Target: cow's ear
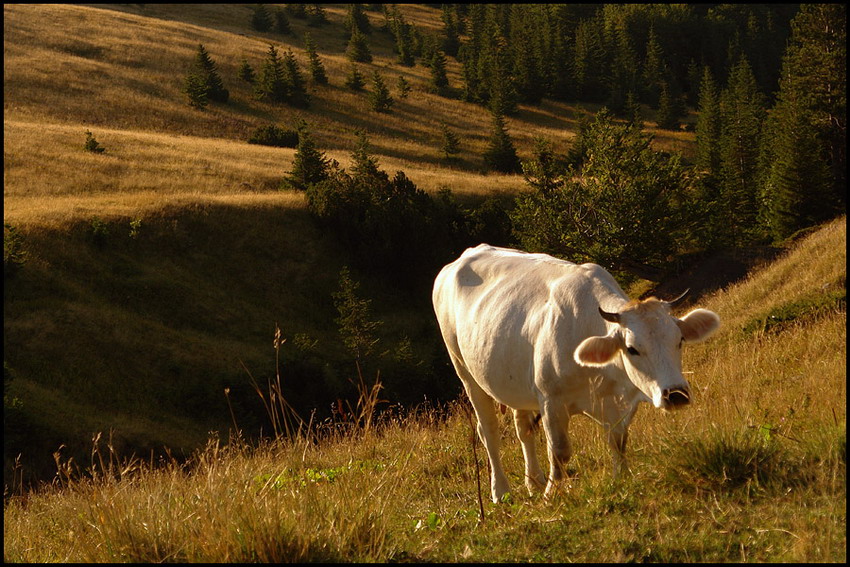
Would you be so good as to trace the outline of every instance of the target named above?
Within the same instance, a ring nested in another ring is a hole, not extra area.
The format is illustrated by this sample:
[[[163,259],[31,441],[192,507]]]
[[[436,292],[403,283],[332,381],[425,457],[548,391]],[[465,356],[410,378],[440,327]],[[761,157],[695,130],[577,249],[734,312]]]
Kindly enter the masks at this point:
[[[607,336],[598,336],[590,337],[581,342],[575,351],[574,358],[578,364],[586,366],[604,366],[611,362],[619,350],[621,341],[618,334],[615,333]]]
[[[718,315],[711,311],[703,309],[697,309],[676,321],[686,342],[697,342],[705,340],[719,328],[720,324],[720,320]]]

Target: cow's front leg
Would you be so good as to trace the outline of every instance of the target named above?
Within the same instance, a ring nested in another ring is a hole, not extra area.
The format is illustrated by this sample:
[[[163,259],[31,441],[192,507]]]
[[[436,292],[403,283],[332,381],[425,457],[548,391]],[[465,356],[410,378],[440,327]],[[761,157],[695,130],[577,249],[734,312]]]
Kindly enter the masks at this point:
[[[613,477],[617,479],[623,474],[628,474],[629,470],[626,454],[626,448],[628,436],[628,428],[637,408],[637,404],[629,405],[614,399],[607,399],[600,404],[600,410],[596,417],[601,420],[605,429],[608,443],[611,452]]]
[[[514,410],[514,421],[517,434],[522,446],[525,464],[525,483],[530,495],[544,487],[546,483],[546,477],[539,464],[536,447],[534,431],[535,429],[535,412],[524,410]]]
[[[569,413],[563,403],[547,401],[542,405],[541,417],[547,440],[547,444],[550,462],[550,472],[544,495],[547,499],[552,497],[563,482],[566,476],[566,466],[572,453],[568,432]]]

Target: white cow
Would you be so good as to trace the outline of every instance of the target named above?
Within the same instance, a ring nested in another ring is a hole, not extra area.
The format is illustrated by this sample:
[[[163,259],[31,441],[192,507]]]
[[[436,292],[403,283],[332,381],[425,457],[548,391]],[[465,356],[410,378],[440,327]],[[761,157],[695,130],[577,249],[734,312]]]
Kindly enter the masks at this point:
[[[613,457],[615,477],[623,466],[628,426],[640,401],[667,410],[689,404],[689,385],[681,371],[681,344],[705,339],[719,327],[719,317],[709,310],[695,309],[679,320],[670,314],[671,303],[653,298],[631,302],[611,275],[601,267],[591,263],[579,265],[543,254],[534,254],[483,244],[465,251],[458,259],[444,267],[435,279],[432,298],[439,325],[451,359],[478,417],[478,431],[491,463],[491,499],[497,503],[510,488],[499,455],[499,434],[495,402],[511,408],[525,459],[525,482],[530,493],[545,485],[545,496],[550,498],[563,478],[571,450],[567,426],[571,415],[585,413],[604,425]],[[550,464],[548,481],[538,462],[532,429],[539,412],[547,439]]]

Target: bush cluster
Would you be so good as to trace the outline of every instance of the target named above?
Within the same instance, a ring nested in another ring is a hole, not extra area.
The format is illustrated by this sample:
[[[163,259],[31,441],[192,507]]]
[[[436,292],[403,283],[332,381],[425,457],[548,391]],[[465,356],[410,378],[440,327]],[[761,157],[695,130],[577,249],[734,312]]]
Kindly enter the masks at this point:
[[[297,147],[299,140],[298,132],[294,130],[288,130],[280,127],[274,124],[258,127],[252,134],[247,143],[270,146],[293,148]]]

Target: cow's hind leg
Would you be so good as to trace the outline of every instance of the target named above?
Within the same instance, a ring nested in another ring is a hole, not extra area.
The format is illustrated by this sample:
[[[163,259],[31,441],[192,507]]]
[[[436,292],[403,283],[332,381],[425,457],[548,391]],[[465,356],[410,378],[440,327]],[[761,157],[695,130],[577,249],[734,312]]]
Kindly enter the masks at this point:
[[[464,385],[466,392],[475,411],[478,423],[477,432],[485,447],[490,464],[491,474],[491,498],[493,502],[498,503],[503,495],[509,491],[509,483],[502,467],[499,450],[500,436],[498,418],[496,412],[494,400],[481,388],[459,360],[452,356],[452,361]]]
[[[546,483],[546,477],[539,464],[537,453],[534,433],[536,428],[536,413],[528,410],[514,410],[514,419],[516,431],[522,447],[525,463],[525,483],[530,495],[534,493],[534,491],[542,489]]]

